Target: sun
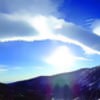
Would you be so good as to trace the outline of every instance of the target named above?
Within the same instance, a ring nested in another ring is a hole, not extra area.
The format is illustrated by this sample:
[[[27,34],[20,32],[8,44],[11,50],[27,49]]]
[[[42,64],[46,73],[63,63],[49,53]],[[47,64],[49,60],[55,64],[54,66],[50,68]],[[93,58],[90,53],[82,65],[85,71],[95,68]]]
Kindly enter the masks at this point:
[[[74,57],[70,51],[70,49],[66,46],[61,46],[59,47],[54,51],[50,57],[46,59],[46,62],[52,65],[61,70],[66,70],[70,68],[73,64],[75,60]]]

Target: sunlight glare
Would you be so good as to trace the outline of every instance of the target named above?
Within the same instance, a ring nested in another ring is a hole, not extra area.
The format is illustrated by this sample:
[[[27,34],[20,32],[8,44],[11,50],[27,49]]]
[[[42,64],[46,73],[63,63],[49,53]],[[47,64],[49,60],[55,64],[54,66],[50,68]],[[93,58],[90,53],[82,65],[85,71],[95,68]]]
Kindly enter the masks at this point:
[[[70,51],[68,47],[64,46],[62,46],[58,48],[52,53],[54,54],[50,55],[52,56],[47,59],[46,58],[46,62],[56,67],[57,68],[64,70],[67,69],[72,66],[75,60],[74,57]]]

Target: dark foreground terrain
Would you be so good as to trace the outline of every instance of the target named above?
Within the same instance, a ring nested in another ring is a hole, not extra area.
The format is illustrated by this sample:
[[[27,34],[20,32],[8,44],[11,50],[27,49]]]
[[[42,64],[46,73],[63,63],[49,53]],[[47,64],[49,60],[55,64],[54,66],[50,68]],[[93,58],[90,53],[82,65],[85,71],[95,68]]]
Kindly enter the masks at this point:
[[[100,96],[100,66],[92,68],[84,69],[83,69],[76,71],[73,72],[60,74],[52,76],[43,76],[28,80],[12,83],[6,84],[0,83],[0,100],[99,100]]]

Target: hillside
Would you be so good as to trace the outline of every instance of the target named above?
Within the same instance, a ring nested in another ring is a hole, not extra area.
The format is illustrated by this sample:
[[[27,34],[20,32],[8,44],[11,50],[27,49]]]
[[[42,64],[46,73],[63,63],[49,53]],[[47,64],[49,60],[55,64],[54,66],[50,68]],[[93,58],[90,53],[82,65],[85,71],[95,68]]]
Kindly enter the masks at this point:
[[[11,83],[4,85],[6,84],[0,84],[0,100],[52,100],[52,99],[57,100],[98,100],[99,97],[100,99],[100,66],[99,66],[92,68],[82,69],[72,72],[59,74],[51,76],[43,76],[31,79],[28,80]],[[5,98],[3,99],[3,96],[6,96],[6,99]]]

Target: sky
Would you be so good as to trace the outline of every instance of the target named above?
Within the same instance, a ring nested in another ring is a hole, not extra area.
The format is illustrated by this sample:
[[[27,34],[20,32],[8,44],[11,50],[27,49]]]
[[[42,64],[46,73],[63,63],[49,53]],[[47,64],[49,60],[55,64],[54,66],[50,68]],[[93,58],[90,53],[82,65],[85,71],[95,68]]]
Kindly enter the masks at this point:
[[[99,46],[100,40],[100,12],[99,14],[100,8],[100,1],[98,0],[0,0],[0,82],[5,82],[3,83],[11,82],[28,79],[40,76],[46,75],[53,75],[65,72],[69,72],[77,70],[83,68],[89,68],[94,67],[100,65],[100,44]]]

